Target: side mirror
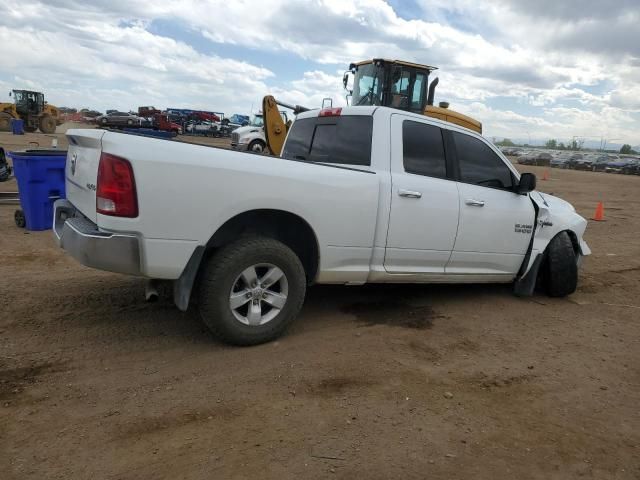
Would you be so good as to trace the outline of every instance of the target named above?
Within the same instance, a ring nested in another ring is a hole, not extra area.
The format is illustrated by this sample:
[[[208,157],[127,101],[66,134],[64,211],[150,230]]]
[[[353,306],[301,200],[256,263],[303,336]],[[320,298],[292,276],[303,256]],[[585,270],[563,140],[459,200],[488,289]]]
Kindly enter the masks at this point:
[[[532,191],[536,188],[536,178],[535,174],[529,173],[521,173],[519,184],[516,187],[516,193],[520,194],[524,194],[528,193]]]
[[[345,72],[343,76],[343,85],[345,90],[347,89],[348,77],[348,72]]]

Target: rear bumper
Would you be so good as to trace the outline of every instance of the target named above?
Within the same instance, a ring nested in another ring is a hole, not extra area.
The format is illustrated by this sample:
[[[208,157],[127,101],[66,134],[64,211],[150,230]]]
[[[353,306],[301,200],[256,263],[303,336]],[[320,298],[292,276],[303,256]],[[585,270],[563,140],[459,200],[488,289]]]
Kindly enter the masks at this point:
[[[100,231],[96,225],[78,212],[76,208],[67,200],[61,199],[54,202],[54,210],[53,231],[57,244],[79,262],[86,266],[102,270],[133,275],[141,275],[139,238],[134,235]]]

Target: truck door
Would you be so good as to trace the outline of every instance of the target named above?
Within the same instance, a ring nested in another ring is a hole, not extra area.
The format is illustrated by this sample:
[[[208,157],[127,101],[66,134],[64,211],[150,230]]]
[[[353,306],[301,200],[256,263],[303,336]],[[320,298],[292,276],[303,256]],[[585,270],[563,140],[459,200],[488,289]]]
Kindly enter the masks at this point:
[[[529,196],[515,193],[513,189],[517,181],[515,176],[502,158],[481,138],[460,132],[450,131],[455,149],[459,179],[458,187],[460,198],[460,219],[457,236],[450,261],[446,267],[446,274],[515,275],[518,271],[528,248],[535,219],[535,211]]]
[[[392,194],[384,264],[385,270],[392,273],[431,274],[443,274],[455,241],[459,214],[459,198],[457,184],[452,177],[451,165],[447,165],[442,129],[417,118],[400,115],[391,115],[391,166]]]

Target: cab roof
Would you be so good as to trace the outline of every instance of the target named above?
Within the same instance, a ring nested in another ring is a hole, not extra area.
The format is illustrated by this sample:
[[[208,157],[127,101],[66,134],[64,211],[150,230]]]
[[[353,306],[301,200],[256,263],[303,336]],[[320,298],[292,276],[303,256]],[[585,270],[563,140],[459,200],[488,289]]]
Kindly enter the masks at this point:
[[[411,62],[400,60],[394,60],[388,59],[374,58],[374,59],[351,63],[355,67],[363,65],[370,64],[379,61],[386,63],[392,63],[406,66],[415,68],[426,69],[430,71],[437,70],[437,67],[432,66],[423,64],[419,64]]]

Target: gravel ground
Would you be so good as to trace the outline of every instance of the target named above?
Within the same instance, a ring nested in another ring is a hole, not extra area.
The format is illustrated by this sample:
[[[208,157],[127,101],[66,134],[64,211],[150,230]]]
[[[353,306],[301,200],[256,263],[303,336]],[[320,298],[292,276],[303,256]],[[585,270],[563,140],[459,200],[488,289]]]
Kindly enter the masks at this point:
[[[167,297],[150,305],[143,301],[144,280],[91,270],[76,263],[55,246],[50,232],[26,232],[13,226],[13,207],[0,205],[0,470],[5,479],[96,479],[327,478],[565,479],[569,478],[640,479],[640,177],[550,169],[550,179],[539,186],[572,202],[583,216],[591,218],[597,201],[604,200],[606,222],[590,222],[585,238],[594,252],[581,272],[578,292],[566,299],[513,297],[509,285],[312,287],[301,316],[287,336],[276,342],[251,348],[232,348],[217,343],[206,331],[195,312],[179,313]],[[0,146],[17,141],[13,136],[0,133]],[[16,190],[14,182],[0,184],[3,191]],[[542,178],[543,168],[525,167]]]

